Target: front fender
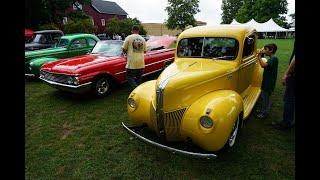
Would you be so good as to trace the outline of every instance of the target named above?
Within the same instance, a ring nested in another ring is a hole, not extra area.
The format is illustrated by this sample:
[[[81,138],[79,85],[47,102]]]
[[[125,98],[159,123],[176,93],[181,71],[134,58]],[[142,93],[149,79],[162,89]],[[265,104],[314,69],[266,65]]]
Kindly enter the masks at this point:
[[[155,110],[152,104],[152,100],[155,93],[156,80],[151,80],[153,81],[148,81],[140,85],[132,91],[128,98],[133,98],[137,105],[136,109],[131,108],[127,103],[127,106],[130,125],[136,126],[140,126],[144,124],[146,124],[148,127],[156,132],[155,114]]]
[[[58,60],[57,58],[53,58],[46,57],[42,58],[38,58],[32,59],[29,63],[30,68],[31,66],[31,72],[36,75],[39,75],[40,73],[40,69],[43,64],[51,62]]]
[[[180,130],[181,135],[183,139],[191,138],[192,142],[198,145],[202,148],[209,151],[217,151],[222,148],[227,141],[232,129],[234,123],[241,112],[243,112],[243,102],[241,96],[237,92],[230,90],[219,90],[207,94],[203,96],[191,105],[186,111],[182,120]],[[209,116],[214,122],[213,127],[208,129],[201,126],[200,123],[200,116]]]

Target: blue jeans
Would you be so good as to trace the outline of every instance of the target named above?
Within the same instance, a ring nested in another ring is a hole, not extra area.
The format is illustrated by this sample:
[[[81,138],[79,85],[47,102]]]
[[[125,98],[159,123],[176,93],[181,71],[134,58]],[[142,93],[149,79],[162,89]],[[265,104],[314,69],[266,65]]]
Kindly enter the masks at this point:
[[[295,109],[295,81],[294,77],[289,77],[287,80],[287,82],[285,91],[283,99],[284,100],[284,104],[283,117],[282,124],[287,127],[291,127],[293,125]]]
[[[263,115],[267,115],[269,113],[271,104],[271,92],[269,92],[262,90],[261,93],[260,98],[261,96],[261,112]]]
[[[126,74],[127,80],[130,85],[133,88],[131,89],[135,89],[138,85],[140,85],[142,81],[142,77],[143,69],[126,69]]]

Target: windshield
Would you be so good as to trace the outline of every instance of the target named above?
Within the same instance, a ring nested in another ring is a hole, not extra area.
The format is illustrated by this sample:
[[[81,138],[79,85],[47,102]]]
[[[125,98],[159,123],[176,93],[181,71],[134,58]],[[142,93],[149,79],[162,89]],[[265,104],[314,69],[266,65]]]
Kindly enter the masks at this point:
[[[61,38],[57,44],[56,47],[66,47],[68,44],[69,41],[70,40],[66,39]]]
[[[105,40],[103,41],[98,41],[97,43],[91,52],[91,54],[98,54],[110,56],[120,56],[122,52],[122,46],[123,42],[121,41],[115,41]]]
[[[37,43],[45,43],[46,41],[46,39],[44,35],[40,34],[36,34],[36,35],[32,41],[32,42]]]
[[[236,58],[238,50],[238,42],[236,39],[223,37],[197,37],[195,38],[188,38],[180,40],[180,41],[177,47],[178,51],[178,57],[184,57],[191,58],[189,57],[204,58],[214,58],[228,60],[233,60]]]

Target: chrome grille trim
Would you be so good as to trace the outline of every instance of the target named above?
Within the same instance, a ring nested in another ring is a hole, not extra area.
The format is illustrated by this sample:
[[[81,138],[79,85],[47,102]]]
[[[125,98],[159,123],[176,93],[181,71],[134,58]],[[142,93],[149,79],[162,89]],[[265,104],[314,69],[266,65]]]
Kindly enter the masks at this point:
[[[177,110],[172,112],[164,113],[164,124],[166,132],[166,138],[172,140],[178,140],[180,136],[180,130],[181,121],[185,112],[186,108],[182,108],[184,109]]]
[[[71,75],[61,74],[53,73],[45,71],[40,71],[40,76],[41,74],[42,79],[58,83],[64,84],[68,84],[68,81],[69,77],[73,77]]]

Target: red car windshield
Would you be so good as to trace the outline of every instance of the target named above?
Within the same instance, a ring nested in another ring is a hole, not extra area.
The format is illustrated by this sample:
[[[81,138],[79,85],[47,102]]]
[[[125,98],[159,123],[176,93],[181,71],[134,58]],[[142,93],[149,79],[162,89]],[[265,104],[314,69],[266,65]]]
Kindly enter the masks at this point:
[[[120,56],[122,52],[122,46],[123,42],[121,41],[104,40],[97,42],[97,43],[91,52],[91,54],[97,54],[109,56]]]

